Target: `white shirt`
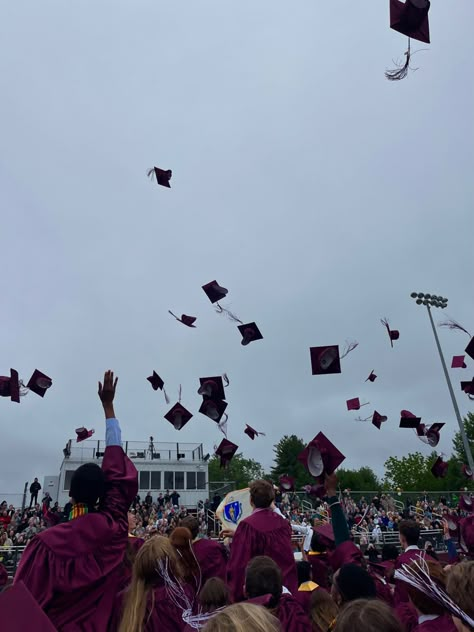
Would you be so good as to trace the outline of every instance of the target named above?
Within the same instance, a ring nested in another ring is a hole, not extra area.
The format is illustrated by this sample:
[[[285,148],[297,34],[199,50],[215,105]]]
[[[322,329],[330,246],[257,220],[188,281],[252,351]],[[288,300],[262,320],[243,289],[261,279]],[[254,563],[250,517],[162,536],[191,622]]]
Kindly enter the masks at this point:
[[[403,551],[406,552],[412,550],[422,551],[421,550],[417,545],[410,545]]]
[[[418,623],[420,626],[423,622],[437,619],[440,615],[420,615],[418,618]]]

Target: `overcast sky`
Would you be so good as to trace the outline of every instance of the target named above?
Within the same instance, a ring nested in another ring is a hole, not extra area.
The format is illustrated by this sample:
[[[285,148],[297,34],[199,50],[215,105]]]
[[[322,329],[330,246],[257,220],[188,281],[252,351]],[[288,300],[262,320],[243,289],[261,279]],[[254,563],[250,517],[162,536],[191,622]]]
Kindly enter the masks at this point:
[[[408,296],[413,289],[449,297],[448,313],[474,331],[473,265],[474,119],[472,0],[433,1],[430,16],[432,46],[412,59],[419,70],[400,83],[386,82],[383,70],[406,50],[406,38],[389,29],[388,0],[330,2],[266,0],[165,2],[136,0],[0,2],[0,144],[2,337],[0,375],[15,367],[26,381],[36,367],[53,377],[54,385],[43,400],[30,393],[19,405],[0,400],[0,494],[19,491],[26,480],[58,472],[65,442],[79,425],[95,426],[97,439],[104,429],[96,382],[108,367],[120,376],[116,408],[126,440],[203,441],[206,453],[223,437],[213,422],[199,414],[198,377],[228,372],[229,436],[245,454],[271,466],[273,444],[288,432],[309,440],[321,429],[347,457],[343,467],[370,465],[380,474],[388,456],[430,450],[409,430],[398,430],[400,409],[407,408],[429,422],[446,421],[439,448],[449,453],[456,423],[427,316]],[[242,348],[236,325],[215,314],[200,286],[215,279],[230,290],[227,302],[245,322],[256,320],[265,339]],[[312,377],[308,347],[343,342],[355,338],[360,346],[343,361],[342,375]],[[169,407],[145,380],[154,368],[163,378],[173,401],[182,383],[183,404],[196,415],[180,434],[163,417]],[[380,431],[346,411],[345,400],[357,396],[390,418]],[[467,335],[440,329],[440,336],[447,358],[464,351]],[[171,191],[146,179],[146,169],[154,165],[173,170]],[[459,381],[474,376],[473,361],[466,370],[451,371],[462,415],[469,411],[469,400],[460,392]],[[197,316],[197,329],[188,329],[168,315],[168,310]],[[393,350],[379,318],[386,316],[401,335]],[[243,432],[246,422],[267,435],[252,442]],[[373,368],[379,377],[374,384],[363,382]]]

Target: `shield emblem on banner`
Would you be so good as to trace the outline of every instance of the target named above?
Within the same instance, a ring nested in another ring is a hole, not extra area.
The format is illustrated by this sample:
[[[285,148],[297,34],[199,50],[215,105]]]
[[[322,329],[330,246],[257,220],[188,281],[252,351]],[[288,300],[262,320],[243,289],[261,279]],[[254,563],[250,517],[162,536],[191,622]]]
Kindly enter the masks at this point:
[[[237,524],[242,515],[242,504],[238,501],[234,501],[229,503],[224,506],[224,518],[233,524]]]

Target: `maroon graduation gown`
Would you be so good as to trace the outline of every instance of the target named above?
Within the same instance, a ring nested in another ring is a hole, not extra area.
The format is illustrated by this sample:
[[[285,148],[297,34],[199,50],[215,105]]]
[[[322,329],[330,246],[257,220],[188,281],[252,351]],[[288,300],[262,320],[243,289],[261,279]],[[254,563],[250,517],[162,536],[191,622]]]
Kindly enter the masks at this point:
[[[271,509],[255,510],[250,516],[240,522],[235,532],[232,543],[230,557],[227,568],[227,582],[231,591],[233,602],[241,601],[244,597],[243,591],[244,587],[246,566],[253,557],[263,555],[272,558],[280,568],[282,572],[283,585],[294,595],[298,589],[298,584],[296,566],[291,541],[292,529],[288,522]]]
[[[301,587],[294,596],[297,601],[301,606],[306,614],[309,615],[311,608],[311,600],[314,590],[324,590],[318,586],[310,590],[301,590]]]
[[[405,564],[409,564],[414,561],[418,561],[421,553],[424,558],[424,553],[419,549],[411,549],[400,554],[395,562],[394,569],[400,569]],[[399,580],[395,580],[394,601],[395,607],[401,602],[409,602],[409,596],[404,583]]]
[[[282,632],[307,632],[311,630],[311,623],[309,618],[302,607],[292,595],[282,594],[278,605],[274,612],[281,624]]]
[[[23,555],[15,577],[15,582],[23,581],[55,626],[63,632],[102,632],[106,630],[113,609],[115,596],[120,584],[122,565],[127,543],[128,525],[127,511],[138,491],[137,471],[120,446],[108,446],[105,451],[102,467],[106,482],[106,493],[99,511],[47,529],[33,538]]]
[[[414,632],[456,632],[456,628],[450,615],[445,614],[434,619],[430,620],[417,625],[414,629]]]
[[[202,586],[209,578],[216,577],[226,581],[227,559],[227,551],[223,544],[209,539],[199,539],[193,543],[193,549],[197,560],[201,568],[202,578]]]

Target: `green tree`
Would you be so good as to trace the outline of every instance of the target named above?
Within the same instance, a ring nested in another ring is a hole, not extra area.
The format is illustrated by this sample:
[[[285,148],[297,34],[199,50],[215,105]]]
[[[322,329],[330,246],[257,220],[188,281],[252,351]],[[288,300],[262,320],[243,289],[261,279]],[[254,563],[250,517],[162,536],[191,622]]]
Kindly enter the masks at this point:
[[[381,482],[371,468],[365,465],[357,470],[348,470],[340,468],[337,471],[338,482],[341,489],[350,489],[354,491],[377,491],[381,489]]]
[[[431,468],[437,457],[437,453],[434,450],[430,455],[424,456],[420,452],[412,453],[400,458],[396,457],[390,457],[385,463],[385,477],[384,482],[385,486],[391,489],[395,489],[399,487],[404,491],[448,491],[457,490],[466,486],[467,480],[462,477],[459,465],[455,458],[449,459],[447,475],[443,478],[437,478],[432,475]]]
[[[306,445],[304,441],[295,435],[285,435],[278,443],[274,445],[274,466],[271,471],[271,476],[275,484],[278,484],[278,480],[281,475],[287,474],[295,478],[295,484],[297,492],[306,484],[314,483],[314,481],[302,464],[297,459],[298,455],[303,451]]]
[[[252,480],[263,478],[265,475],[261,464],[253,459],[246,459],[241,453],[235,455],[230,462],[227,468],[220,468],[220,459],[214,455],[208,462],[209,472],[209,482],[224,481],[235,481],[235,489],[241,489],[247,487]]]
[[[467,464],[467,458],[465,454],[463,441],[462,440],[461,434],[458,430],[455,434],[453,441],[453,451],[454,449],[453,457],[460,465]],[[468,413],[463,419],[465,431],[469,442],[471,446],[471,450],[474,450],[474,413]]]

